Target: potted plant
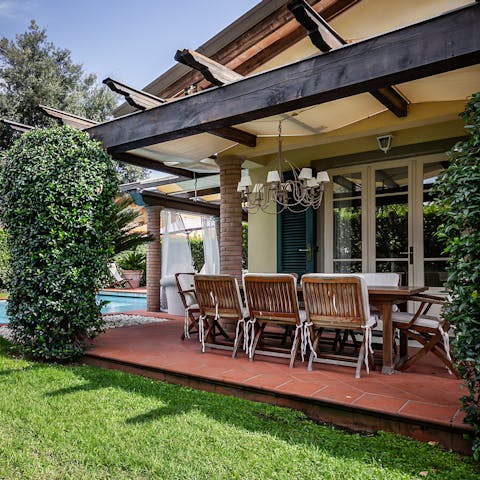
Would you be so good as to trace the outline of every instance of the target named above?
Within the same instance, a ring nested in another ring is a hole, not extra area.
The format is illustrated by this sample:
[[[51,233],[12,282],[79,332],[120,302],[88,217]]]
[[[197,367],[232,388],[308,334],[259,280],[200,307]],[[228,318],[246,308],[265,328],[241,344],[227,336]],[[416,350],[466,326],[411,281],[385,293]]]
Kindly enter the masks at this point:
[[[131,288],[139,288],[143,272],[146,266],[146,257],[144,253],[136,251],[129,251],[118,260],[118,264],[122,269],[124,278],[129,281]]]

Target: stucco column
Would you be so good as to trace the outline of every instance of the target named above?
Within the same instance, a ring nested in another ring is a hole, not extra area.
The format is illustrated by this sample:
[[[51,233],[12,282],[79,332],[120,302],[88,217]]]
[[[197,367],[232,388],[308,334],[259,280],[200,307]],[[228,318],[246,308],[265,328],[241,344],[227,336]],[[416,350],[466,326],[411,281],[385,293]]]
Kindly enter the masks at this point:
[[[220,169],[220,237],[219,245],[220,247],[220,269],[222,274],[231,274],[241,281],[242,271],[242,216],[241,199],[240,195],[237,191],[237,187],[241,174],[241,166],[243,162],[243,158],[236,156],[227,156],[216,159]]]
[[[161,255],[160,232],[160,216],[162,207],[158,206],[146,206],[147,218],[147,229],[156,239],[149,243],[147,249],[146,275],[147,291],[147,311],[156,312],[160,312],[160,289],[161,267]]]

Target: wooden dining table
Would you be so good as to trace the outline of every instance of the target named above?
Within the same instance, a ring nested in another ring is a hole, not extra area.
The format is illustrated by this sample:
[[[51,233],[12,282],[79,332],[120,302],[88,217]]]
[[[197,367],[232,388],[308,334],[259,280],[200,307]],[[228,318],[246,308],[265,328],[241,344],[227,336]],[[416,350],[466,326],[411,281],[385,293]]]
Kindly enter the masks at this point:
[[[392,308],[394,304],[407,302],[410,297],[419,293],[426,291],[429,287],[421,286],[368,286],[369,303],[378,309],[383,323],[383,351],[382,374],[391,374],[395,371],[396,359],[394,358],[393,341]]]
[[[368,286],[369,303],[377,308],[381,317],[383,325],[382,334],[383,332],[383,343],[382,374],[390,374],[394,373],[396,364],[402,359],[394,357],[393,338],[394,334],[392,320],[392,307],[396,304],[405,304],[409,299],[409,297],[416,295],[427,290],[427,286]],[[299,300],[303,300],[303,290],[301,284],[297,284],[297,291]],[[241,285],[240,289],[243,295],[243,289]]]

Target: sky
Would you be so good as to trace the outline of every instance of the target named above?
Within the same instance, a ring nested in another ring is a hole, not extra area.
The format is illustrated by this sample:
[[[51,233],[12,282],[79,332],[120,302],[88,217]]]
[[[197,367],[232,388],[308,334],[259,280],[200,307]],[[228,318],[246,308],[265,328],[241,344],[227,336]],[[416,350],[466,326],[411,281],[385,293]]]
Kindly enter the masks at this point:
[[[100,81],[108,76],[137,88],[142,88],[176,63],[173,58],[177,49],[196,48],[208,40],[259,2],[259,0],[183,0],[179,1],[165,0],[0,0],[0,37],[14,39],[16,34],[25,32],[32,19],[47,30],[48,39],[58,47],[70,50],[73,62],[83,64],[85,73],[95,73]]]

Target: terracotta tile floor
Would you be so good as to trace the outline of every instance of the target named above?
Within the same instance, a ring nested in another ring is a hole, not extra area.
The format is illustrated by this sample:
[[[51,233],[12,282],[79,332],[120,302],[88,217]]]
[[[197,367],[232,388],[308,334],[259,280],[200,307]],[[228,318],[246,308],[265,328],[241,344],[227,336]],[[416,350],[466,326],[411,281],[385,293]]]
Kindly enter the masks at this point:
[[[97,338],[88,354],[99,358],[138,365],[149,368],[157,368],[167,372],[176,373],[225,382],[235,386],[252,386],[266,391],[319,400],[414,419],[419,419],[447,426],[462,426],[463,415],[459,408],[459,399],[462,395],[461,381],[448,374],[447,370],[439,363],[434,355],[427,355],[422,363],[406,372],[397,372],[392,375],[382,375],[378,369],[367,375],[363,369],[361,379],[354,379],[354,368],[316,364],[312,372],[306,371],[306,364],[298,363],[290,370],[287,359],[257,356],[254,362],[249,362],[241,352],[237,359],[232,359],[229,351],[208,349],[202,354],[196,338],[181,341],[180,337],[183,327],[183,319],[165,314],[154,314],[141,311],[128,312],[170,319],[166,322],[150,324],[143,326],[112,329]]]

